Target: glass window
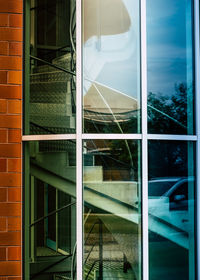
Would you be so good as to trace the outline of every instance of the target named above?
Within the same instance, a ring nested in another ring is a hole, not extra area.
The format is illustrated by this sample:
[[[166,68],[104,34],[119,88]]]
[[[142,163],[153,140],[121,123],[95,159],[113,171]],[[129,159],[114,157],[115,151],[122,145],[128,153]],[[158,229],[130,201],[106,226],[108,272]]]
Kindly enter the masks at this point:
[[[149,214],[149,280],[174,280],[178,279],[187,280],[195,280],[195,244],[194,225],[195,216],[194,212],[195,206],[194,200],[195,190],[195,179],[194,175],[195,171],[194,162],[194,146],[192,142],[156,141],[149,141],[149,203],[148,201]]]
[[[149,133],[184,134],[194,134],[194,107],[193,103],[194,97],[194,86],[193,43],[193,35],[192,31],[193,25],[193,1],[183,0],[171,0],[167,1],[157,0],[149,0],[147,3],[147,65],[148,69],[147,73],[148,81],[148,129]]]
[[[76,16],[75,1],[61,0],[50,0],[46,1],[32,0],[30,3],[30,43],[26,48],[27,62],[29,67],[25,68],[30,75],[26,74],[26,96],[25,111],[26,115],[25,120],[25,134],[56,134],[75,133],[75,110],[76,88],[75,77],[76,63],[75,54]]]
[[[140,141],[114,140],[89,140],[84,142],[84,183],[84,271],[85,279],[141,279],[141,174]]]
[[[85,133],[136,133],[140,132],[140,45],[139,0],[126,0],[128,1],[118,0],[83,0],[83,92],[84,114],[84,129]]]
[[[29,223],[27,226],[29,230],[29,275],[30,279],[51,279],[46,277],[49,275],[57,280],[60,275],[64,277],[70,277],[76,271],[71,271],[72,261],[72,256],[75,261],[74,249],[76,245],[76,192],[76,166],[75,149],[76,143],[72,141],[32,141],[26,144],[26,156],[27,164],[26,169],[29,169],[29,173],[26,174],[26,194],[29,198],[29,206],[26,200],[26,217],[29,217]]]
[[[186,137],[195,133],[194,110],[194,77],[193,0],[148,0],[141,4],[140,0],[26,0],[25,58],[24,105],[24,163],[25,174],[24,181],[24,241],[25,245],[24,260],[25,279],[48,280],[102,280],[127,279],[142,280],[148,268],[142,265],[149,262],[149,280],[195,280],[196,243],[195,236],[195,146],[197,137]],[[140,23],[146,20],[141,17],[143,4],[147,6],[147,43],[143,33],[145,29]],[[146,62],[141,55],[147,46],[147,74],[143,71],[146,67]],[[146,87],[147,81],[147,108],[141,103],[146,94],[142,89]],[[148,123],[148,134],[141,127],[141,119]],[[82,113],[76,107],[76,99],[83,102]],[[78,21],[77,34],[81,36],[76,39],[76,17]],[[82,10],[76,8],[76,3],[81,3]],[[83,274],[83,279],[77,274],[76,269]],[[81,73],[82,77],[76,77],[76,71]],[[167,134],[167,141],[163,139],[163,134]],[[76,207],[84,211],[76,213]],[[145,191],[148,183],[148,198]],[[76,122],[83,126],[76,128]]]

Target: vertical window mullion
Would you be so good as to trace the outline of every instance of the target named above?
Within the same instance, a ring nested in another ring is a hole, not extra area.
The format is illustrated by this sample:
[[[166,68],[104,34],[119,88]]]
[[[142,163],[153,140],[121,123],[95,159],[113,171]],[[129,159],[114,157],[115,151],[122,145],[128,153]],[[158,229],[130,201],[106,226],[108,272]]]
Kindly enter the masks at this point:
[[[199,17],[199,2],[200,1],[196,0],[194,2],[194,29],[195,51],[195,91],[196,119],[196,133],[197,137],[196,148],[196,179],[197,185],[196,183],[197,192],[196,190],[197,210],[197,218],[196,216],[197,226],[196,228],[197,230],[196,234],[197,238],[197,279],[200,279],[200,175],[199,171],[200,167],[200,76],[199,78],[200,72],[200,51],[199,24],[200,24]]]
[[[143,270],[142,276],[143,280],[149,280],[149,272],[148,265],[149,267],[148,250],[148,193],[148,156],[147,133],[147,57],[146,34],[146,0],[141,0],[140,12],[141,30],[141,85],[142,105],[141,109],[142,111],[141,116],[142,114],[142,272]]]
[[[82,54],[81,45],[82,39],[81,41],[82,35],[81,29],[82,13],[82,0],[76,0],[76,39],[77,37],[76,44],[76,60],[77,58],[76,65],[76,133],[77,137],[76,148],[76,219],[77,223],[76,227],[77,245],[77,257],[76,261],[77,265],[77,279],[82,279],[83,277],[82,273],[83,269],[83,200],[82,177]]]

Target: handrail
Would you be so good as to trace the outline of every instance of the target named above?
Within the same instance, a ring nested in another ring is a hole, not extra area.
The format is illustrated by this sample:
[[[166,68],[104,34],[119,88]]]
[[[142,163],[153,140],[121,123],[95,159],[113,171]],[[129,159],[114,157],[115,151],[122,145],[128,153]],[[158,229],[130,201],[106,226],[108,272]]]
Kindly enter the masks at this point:
[[[94,222],[85,240],[84,244],[86,244],[89,237],[95,225],[98,224],[99,221],[95,221],[97,222]]]
[[[73,32],[72,28],[73,30],[72,26],[76,10],[76,7],[74,7],[74,10],[71,15],[70,20],[70,28],[69,26],[70,39],[73,51],[74,51],[75,54],[76,52],[75,46],[73,40]]]
[[[56,273],[56,278],[62,279],[65,280],[71,280],[71,278],[66,276],[58,275]]]
[[[56,275],[56,279],[57,278],[65,280],[71,280],[71,278],[64,276],[60,275]]]
[[[32,123],[32,125],[42,129],[45,131],[50,132],[52,134],[57,134],[55,132],[49,129],[37,124],[33,122],[30,122],[31,125]]]
[[[72,280],[74,280],[75,272],[74,274],[75,271],[74,270],[75,258],[77,245],[77,241],[74,246],[72,257],[71,272],[71,276]],[[84,226],[91,212],[91,210],[90,208],[85,219],[84,220]]]
[[[60,260],[52,264],[41,270],[41,271],[34,274],[29,278],[33,279],[38,276],[45,272],[56,265],[62,262],[66,259],[72,256],[70,255],[68,255],[64,257]]]
[[[92,266],[91,266],[89,271],[85,279],[86,280],[87,280],[93,268],[97,261],[98,262],[100,261],[98,260],[97,260],[93,262]]]
[[[72,280],[74,280],[75,273],[73,272],[75,272],[74,269],[74,265],[75,261],[74,263],[76,252],[77,244],[76,242],[73,250],[72,258],[71,267],[71,276]]]
[[[50,66],[66,73],[70,74],[74,76],[76,76],[76,73],[69,70],[68,70],[56,65],[49,62],[40,58],[30,55],[30,59],[31,58],[35,60],[39,61]]]
[[[44,129],[43,130],[51,133],[52,134],[57,134],[57,133],[47,128],[37,124],[31,121],[30,120],[30,124],[38,128]],[[69,139],[68,141],[67,139],[67,141],[75,143],[74,142],[74,141]],[[70,132],[70,134],[74,134],[72,133]]]
[[[151,109],[156,111],[157,112],[170,119],[185,129],[187,129],[187,127],[180,122],[169,115],[156,108],[151,105],[148,104],[147,107],[149,107]]]
[[[62,207],[51,212],[49,214],[38,219],[32,223],[31,222],[30,227],[34,226],[35,225],[41,221],[42,221],[51,216],[63,210],[64,209],[65,209],[75,204],[76,204],[76,202],[72,202],[74,203],[71,203]]]
[[[89,257],[95,245],[99,243],[95,242],[94,242],[86,258],[84,262],[84,264],[86,264]]]

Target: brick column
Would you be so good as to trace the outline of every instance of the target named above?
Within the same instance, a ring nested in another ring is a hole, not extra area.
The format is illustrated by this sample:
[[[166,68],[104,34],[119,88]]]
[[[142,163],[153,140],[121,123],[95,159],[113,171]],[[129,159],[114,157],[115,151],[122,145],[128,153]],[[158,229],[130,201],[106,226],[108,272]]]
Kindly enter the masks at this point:
[[[22,22],[23,0],[0,0],[0,280],[18,280],[22,279],[22,272],[21,265],[22,261],[21,254],[21,225],[22,217],[21,212],[22,200],[21,191],[22,185],[21,174],[22,170],[21,163],[22,159],[21,142],[22,114],[22,26]]]

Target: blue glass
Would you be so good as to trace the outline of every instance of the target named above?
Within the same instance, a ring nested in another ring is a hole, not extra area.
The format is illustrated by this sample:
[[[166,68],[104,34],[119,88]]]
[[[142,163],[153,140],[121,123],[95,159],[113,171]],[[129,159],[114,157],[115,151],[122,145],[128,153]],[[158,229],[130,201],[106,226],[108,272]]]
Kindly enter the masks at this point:
[[[195,236],[194,232],[195,224],[195,175],[194,155],[195,153],[194,145],[192,142],[158,141],[149,141],[149,181],[148,188],[149,198],[148,202],[149,216],[149,280],[175,280],[179,279],[184,280],[195,280]]]
[[[194,80],[193,49],[193,19],[192,14],[193,8],[192,1],[184,0],[170,0],[166,1],[160,0],[149,0],[147,3],[147,40],[148,94],[148,129],[149,133],[184,134],[194,134],[194,103],[194,90],[193,86]]]

